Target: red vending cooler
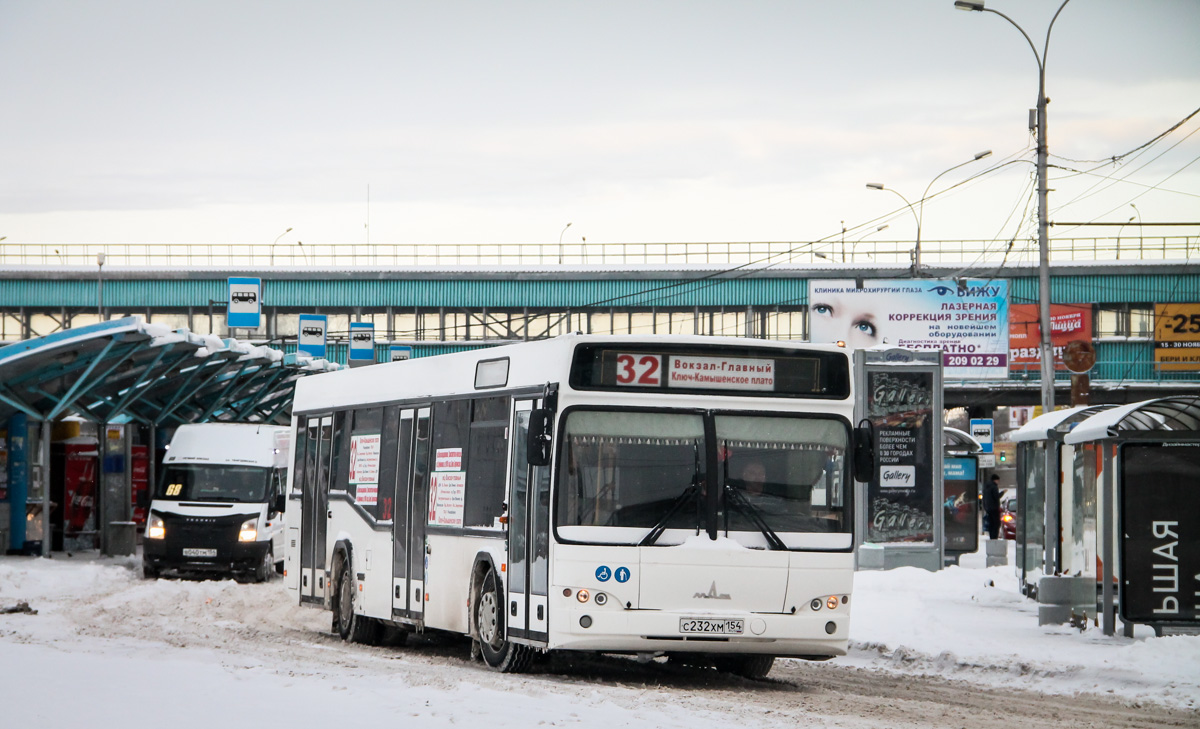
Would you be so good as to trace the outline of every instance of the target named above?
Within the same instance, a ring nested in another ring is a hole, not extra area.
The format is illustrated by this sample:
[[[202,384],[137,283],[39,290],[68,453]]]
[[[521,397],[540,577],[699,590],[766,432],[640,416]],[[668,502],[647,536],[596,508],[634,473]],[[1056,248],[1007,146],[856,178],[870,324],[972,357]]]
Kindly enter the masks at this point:
[[[149,479],[149,451],[147,445],[131,445],[131,492],[133,520],[138,524],[138,532],[140,534],[145,523],[151,499]]]

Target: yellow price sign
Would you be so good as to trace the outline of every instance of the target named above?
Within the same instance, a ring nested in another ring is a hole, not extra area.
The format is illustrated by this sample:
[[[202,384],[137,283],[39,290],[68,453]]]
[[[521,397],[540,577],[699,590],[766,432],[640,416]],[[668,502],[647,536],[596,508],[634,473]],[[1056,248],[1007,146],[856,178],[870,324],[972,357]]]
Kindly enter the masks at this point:
[[[1200,302],[1187,304],[1157,304],[1155,308],[1155,364],[1161,370],[1200,370]]]

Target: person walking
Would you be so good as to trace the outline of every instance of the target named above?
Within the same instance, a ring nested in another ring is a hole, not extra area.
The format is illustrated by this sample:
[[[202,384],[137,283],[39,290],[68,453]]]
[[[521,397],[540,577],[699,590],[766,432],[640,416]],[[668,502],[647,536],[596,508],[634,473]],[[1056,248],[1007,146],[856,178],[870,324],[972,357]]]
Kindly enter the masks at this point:
[[[983,495],[983,506],[987,530],[989,535],[989,539],[994,540],[998,538],[1000,523],[1000,490],[999,486],[1000,478],[997,474],[993,474],[984,486]]]

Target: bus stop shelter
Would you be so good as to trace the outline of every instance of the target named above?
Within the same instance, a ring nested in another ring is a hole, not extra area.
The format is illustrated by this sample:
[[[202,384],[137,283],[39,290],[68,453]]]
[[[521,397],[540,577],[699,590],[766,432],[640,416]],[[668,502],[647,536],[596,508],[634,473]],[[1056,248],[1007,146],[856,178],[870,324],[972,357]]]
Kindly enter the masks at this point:
[[[102,426],[111,436],[100,439],[101,485],[97,486],[101,549],[112,554],[127,550],[108,548],[113,538],[131,545],[129,474],[131,431],[136,426],[146,431],[150,455],[154,455],[157,430],[185,423],[218,421],[287,423],[295,381],[300,377],[338,369],[339,365],[233,339],[197,335],[128,317],[0,346],[0,425],[5,431],[5,480],[0,492],[0,545],[5,551],[24,548],[28,527],[41,536],[41,554],[50,554],[50,447],[52,423],[70,414]]]
[[[1096,614],[1095,573],[1095,553],[1086,551],[1095,538],[1087,538],[1095,529],[1095,494],[1086,490],[1087,479],[1075,477],[1075,471],[1085,471],[1089,466],[1064,439],[1071,429],[1112,405],[1076,406],[1041,414],[1010,434],[1010,440],[1017,444],[1017,507],[1015,524],[1016,568],[1023,594],[1038,600],[1040,624],[1058,624],[1094,618]]]
[[[1200,633],[1200,523],[1200,395],[1164,397],[1105,410],[1081,422],[1064,437],[1064,443],[1081,449],[1082,461],[1095,463],[1095,468],[1074,474],[1082,479],[1085,492],[1090,479],[1099,496],[1095,531],[1099,560],[1100,607],[1104,634],[1113,636],[1118,613],[1127,636],[1132,636],[1134,624],[1149,624],[1157,633]]]

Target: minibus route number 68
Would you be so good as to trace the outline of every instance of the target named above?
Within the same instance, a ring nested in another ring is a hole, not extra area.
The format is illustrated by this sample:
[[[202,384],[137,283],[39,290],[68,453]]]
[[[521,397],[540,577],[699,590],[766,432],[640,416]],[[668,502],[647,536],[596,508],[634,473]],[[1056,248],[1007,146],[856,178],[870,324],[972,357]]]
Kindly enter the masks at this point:
[[[853,479],[866,480],[874,467],[868,431],[852,426],[855,398],[850,352],[838,346],[700,336],[570,336],[371,366],[302,378],[296,386],[285,556],[285,584],[298,603],[331,610],[334,629],[346,640],[374,644],[382,635],[437,630],[465,634],[487,665],[501,671],[519,671],[549,651],[590,651],[683,659],[749,677],[764,677],[778,656],[821,660],[846,654],[854,564]]]

